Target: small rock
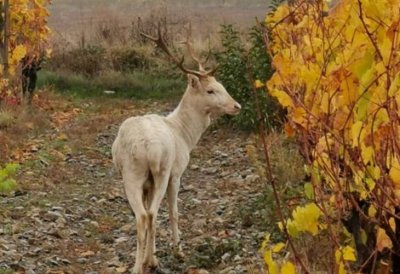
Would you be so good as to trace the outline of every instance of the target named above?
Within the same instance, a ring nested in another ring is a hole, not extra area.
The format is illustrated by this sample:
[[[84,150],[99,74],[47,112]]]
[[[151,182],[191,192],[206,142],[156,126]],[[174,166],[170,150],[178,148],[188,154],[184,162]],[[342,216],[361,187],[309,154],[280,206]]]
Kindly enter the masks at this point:
[[[95,252],[94,252],[90,250],[86,251],[80,254],[80,256],[85,257],[87,257],[95,255]]]
[[[190,166],[189,169],[192,170],[198,170],[199,168],[199,166],[194,164]]]
[[[201,201],[195,198],[193,198],[191,199],[194,204],[198,204],[196,205],[203,203]]]
[[[234,270],[234,267],[232,266],[230,266],[224,269],[219,272],[221,274],[227,274]]]
[[[233,260],[236,262],[236,261],[240,261],[241,259],[241,257],[237,254],[234,258]]]
[[[90,224],[97,228],[99,227],[99,223],[96,221],[90,221]]]
[[[226,261],[229,257],[230,259],[231,254],[230,253],[227,253],[223,254],[224,255],[220,258],[224,261]]]
[[[117,238],[115,241],[115,243],[119,244],[120,243],[128,241],[130,239],[127,237],[119,237],[121,238]]]
[[[211,167],[207,168],[202,168],[204,169],[200,170],[206,174],[210,175],[215,174],[218,170],[218,168],[214,167]]]
[[[247,175],[245,178],[245,182],[248,183],[253,183],[259,179],[260,177],[259,175],[253,174],[249,174],[251,175]]]
[[[53,206],[51,209],[51,211],[62,211],[65,209],[63,207],[57,206]]]
[[[133,224],[127,224],[123,226],[120,228],[121,231],[125,233],[129,233],[132,229],[133,228]]]
[[[88,259],[83,257],[81,257],[77,259],[77,262],[83,264],[87,263],[88,261]]]
[[[63,258],[59,260],[64,264],[71,264],[71,262],[67,259]]]
[[[112,95],[110,94],[114,94],[117,93],[113,90],[104,90],[103,93],[105,94]]]

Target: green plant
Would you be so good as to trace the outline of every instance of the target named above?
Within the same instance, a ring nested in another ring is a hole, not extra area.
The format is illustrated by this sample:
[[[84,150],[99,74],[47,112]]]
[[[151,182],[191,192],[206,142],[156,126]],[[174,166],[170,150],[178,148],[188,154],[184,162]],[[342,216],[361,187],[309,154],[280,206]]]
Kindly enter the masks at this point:
[[[0,193],[8,193],[14,190],[17,186],[16,180],[12,178],[18,170],[21,167],[17,164],[11,163],[8,163],[4,168],[0,169]]]
[[[222,51],[215,56],[220,66],[218,72],[218,78],[224,85],[228,91],[242,106],[242,110],[239,115],[229,119],[236,125],[245,130],[253,130],[257,128],[258,120],[253,93],[253,85],[254,79],[264,80],[264,82],[272,75],[271,61],[265,49],[263,42],[263,30],[259,27],[254,27],[250,29],[249,36],[250,49],[246,49],[244,44],[241,40],[239,33],[233,25],[223,25],[220,33],[222,42]],[[268,96],[266,92],[262,90],[258,90],[261,109],[262,117],[269,130],[278,127],[282,124],[282,109],[272,97]],[[266,71],[268,74],[261,74]]]

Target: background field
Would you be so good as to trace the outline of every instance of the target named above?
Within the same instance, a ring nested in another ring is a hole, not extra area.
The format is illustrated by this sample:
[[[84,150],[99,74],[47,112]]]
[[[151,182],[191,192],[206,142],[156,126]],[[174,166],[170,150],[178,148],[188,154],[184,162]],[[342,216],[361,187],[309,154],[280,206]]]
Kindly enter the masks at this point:
[[[221,0],[215,1],[211,0],[201,1],[180,1],[176,0],[168,1],[162,1],[152,0],[148,1],[128,0],[118,0],[114,1],[100,0],[85,0],[81,1],[75,0],[55,0],[50,8],[51,14],[49,24],[54,31],[55,36],[59,35],[71,37],[78,37],[84,32],[89,32],[95,28],[100,24],[112,22],[118,22],[121,28],[129,27],[132,21],[136,21],[138,17],[146,18],[148,16],[161,13],[166,15],[170,24],[181,25],[188,22],[192,22],[193,26],[203,34],[212,34],[218,31],[219,24],[227,24],[232,23],[242,27],[248,27],[254,24],[256,17],[263,18],[270,2],[269,0],[252,0],[248,1],[230,0]]]

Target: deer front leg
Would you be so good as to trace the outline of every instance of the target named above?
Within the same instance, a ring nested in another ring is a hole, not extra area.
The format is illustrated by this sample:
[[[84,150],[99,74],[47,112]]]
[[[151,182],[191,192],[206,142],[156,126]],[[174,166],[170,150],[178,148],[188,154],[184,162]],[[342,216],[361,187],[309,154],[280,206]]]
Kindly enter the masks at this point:
[[[172,178],[172,179],[168,186],[167,192],[167,196],[169,207],[169,216],[171,224],[173,240],[173,244],[176,249],[177,247],[178,254],[182,257],[184,256],[180,242],[180,238],[178,226],[179,217],[178,214],[178,209],[177,202],[180,183],[180,178]]]

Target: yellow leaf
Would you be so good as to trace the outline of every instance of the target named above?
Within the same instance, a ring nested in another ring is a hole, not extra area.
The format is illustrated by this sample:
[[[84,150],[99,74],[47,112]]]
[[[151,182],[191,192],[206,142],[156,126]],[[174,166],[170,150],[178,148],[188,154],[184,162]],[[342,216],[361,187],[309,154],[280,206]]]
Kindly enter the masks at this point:
[[[392,162],[392,165],[390,169],[389,175],[395,185],[396,188],[400,188],[400,164],[397,158],[394,158]]]
[[[377,249],[381,252],[386,248],[391,249],[393,245],[392,242],[385,232],[382,228],[378,228],[377,234],[376,245]]]
[[[270,233],[267,233],[265,236],[261,246],[262,249],[265,249],[270,240],[270,235],[271,237]]]
[[[342,251],[343,253],[343,259],[346,261],[356,261],[356,258],[355,251],[352,247],[348,246],[347,246],[345,247],[344,247]]]
[[[354,123],[351,130],[353,143],[353,147],[359,146],[358,145],[359,141],[358,141],[359,139],[363,124],[361,121],[358,121]]]
[[[368,147],[365,147],[365,148],[361,150],[361,154],[363,161],[364,164],[368,164],[372,159],[373,161],[374,154],[374,150],[372,146]]]
[[[265,86],[265,84],[259,80],[256,80],[254,83],[255,88],[260,88]]]
[[[283,264],[281,270],[281,274],[295,274],[296,272],[295,266],[290,262],[287,262]]]
[[[17,63],[24,57],[25,57],[27,50],[26,52],[26,47],[22,45],[17,45],[12,52],[11,57],[11,63]]]
[[[326,113],[329,113],[330,112],[329,105],[329,95],[328,93],[324,93],[321,100],[321,107],[320,105],[322,112]]]
[[[272,249],[272,252],[277,253],[281,251],[285,246],[285,244],[281,242],[281,243],[276,244]]]
[[[339,266],[339,270],[338,273],[341,274],[347,274],[347,271],[346,270],[343,262],[340,262]]]
[[[281,90],[275,89],[273,90],[271,90],[270,93],[272,96],[276,97],[281,105],[285,107],[289,107],[293,105],[292,99],[291,98],[287,93]]]
[[[296,107],[293,112],[292,117],[293,122],[297,123],[297,124],[305,126],[307,121],[306,120],[306,113],[305,109],[301,107]]]
[[[389,89],[388,95],[390,96],[394,96],[395,95],[399,92],[400,88],[400,71],[396,76],[394,80],[393,80]]]
[[[318,220],[322,213],[320,209],[313,203],[311,203],[306,205],[303,207],[299,206],[292,212],[293,220],[292,225],[299,231],[309,232],[313,235],[317,235],[318,233],[318,224],[319,224]],[[288,222],[288,228],[289,226],[289,220]]]
[[[277,265],[275,261],[273,261],[272,256],[272,252],[271,250],[267,250],[264,254],[264,261],[266,264],[268,268],[269,274],[278,274],[277,267]]]

